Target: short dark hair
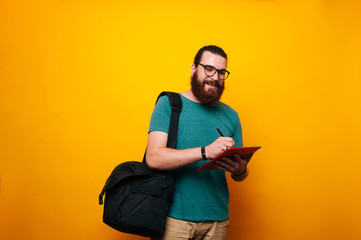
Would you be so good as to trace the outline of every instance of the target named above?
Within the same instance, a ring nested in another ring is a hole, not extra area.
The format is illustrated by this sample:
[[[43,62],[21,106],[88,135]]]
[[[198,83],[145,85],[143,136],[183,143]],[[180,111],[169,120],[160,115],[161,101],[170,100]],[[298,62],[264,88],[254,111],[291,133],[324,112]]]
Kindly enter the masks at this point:
[[[227,55],[222,48],[219,47],[214,45],[207,45],[209,46],[205,46],[200,49],[199,50],[196,55],[194,59],[194,62],[195,66],[199,66],[197,65],[199,64],[203,54],[203,52],[208,51],[214,54],[219,55],[223,57],[227,60]]]

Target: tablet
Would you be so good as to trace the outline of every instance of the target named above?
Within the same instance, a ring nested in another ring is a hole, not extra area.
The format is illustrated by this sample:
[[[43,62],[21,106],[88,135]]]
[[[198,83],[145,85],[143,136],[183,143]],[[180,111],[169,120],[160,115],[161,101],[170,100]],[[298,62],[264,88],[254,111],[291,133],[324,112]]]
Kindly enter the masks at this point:
[[[210,170],[217,169],[215,165],[214,164],[217,160],[221,159],[224,157],[231,157],[235,154],[237,154],[241,156],[242,157],[246,157],[254,153],[259,149],[262,147],[258,146],[256,147],[243,147],[231,148],[225,151],[216,157],[206,163],[197,169],[198,170]]]

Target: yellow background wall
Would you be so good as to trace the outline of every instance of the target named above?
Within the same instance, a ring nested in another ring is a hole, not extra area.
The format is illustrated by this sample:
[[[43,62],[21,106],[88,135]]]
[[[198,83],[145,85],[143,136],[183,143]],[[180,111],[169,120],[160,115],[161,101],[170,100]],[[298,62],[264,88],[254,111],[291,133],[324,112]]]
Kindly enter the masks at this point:
[[[102,223],[102,207],[98,205],[98,195],[112,169],[121,161],[141,160],[146,144],[148,124],[157,94],[163,90],[188,91],[192,59],[199,48],[207,44],[217,44],[224,48],[229,56],[230,77],[226,82],[226,91],[222,100],[238,111],[242,122],[245,146],[262,145],[262,149],[255,155],[250,164],[250,176],[243,184],[230,181],[231,201],[229,239],[279,240],[284,239],[361,239],[361,176],[361,123],[361,2],[356,0],[243,1],[239,0],[213,1],[190,0],[182,1],[82,1],[54,0],[42,1],[0,0],[0,239],[8,240],[17,239],[145,239],[115,231]]]

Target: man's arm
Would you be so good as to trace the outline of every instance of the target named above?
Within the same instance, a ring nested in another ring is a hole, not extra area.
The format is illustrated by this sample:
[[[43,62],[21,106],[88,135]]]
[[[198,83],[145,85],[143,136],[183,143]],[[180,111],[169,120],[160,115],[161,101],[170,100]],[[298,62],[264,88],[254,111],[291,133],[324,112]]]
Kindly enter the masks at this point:
[[[146,156],[146,162],[149,168],[159,170],[171,170],[179,168],[198,161],[202,161],[201,150],[201,146],[199,147],[192,148],[180,150],[169,148],[166,147],[167,143],[168,134],[164,132],[156,131],[151,131],[148,136],[148,140]],[[229,148],[234,146],[234,142],[232,138],[228,137],[220,137],[213,142],[209,145],[205,147],[206,153],[206,157],[210,159],[215,157],[224,151],[227,147]]]

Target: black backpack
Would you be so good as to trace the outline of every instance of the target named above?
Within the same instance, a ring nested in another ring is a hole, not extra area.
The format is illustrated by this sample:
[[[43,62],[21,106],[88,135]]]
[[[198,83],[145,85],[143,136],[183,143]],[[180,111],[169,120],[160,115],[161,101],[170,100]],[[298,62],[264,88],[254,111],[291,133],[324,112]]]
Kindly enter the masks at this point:
[[[103,217],[103,222],[115,229],[122,232],[149,237],[155,237],[162,236],[164,232],[167,214],[172,200],[173,192],[174,178],[172,172],[168,171],[156,171],[149,169],[145,161],[145,154],[142,162],[130,161],[119,164],[112,172],[107,180],[103,189],[99,197],[99,204],[103,205],[103,196],[105,193],[105,199]],[[157,101],[162,95],[168,95],[169,100],[172,110],[169,129],[167,147],[176,149],[179,117],[182,110],[182,102],[179,94],[171,92],[162,92],[158,97]]]

